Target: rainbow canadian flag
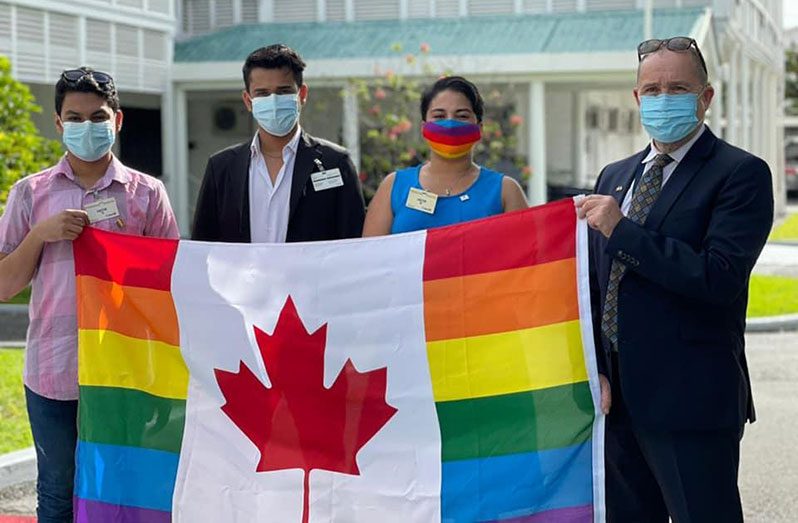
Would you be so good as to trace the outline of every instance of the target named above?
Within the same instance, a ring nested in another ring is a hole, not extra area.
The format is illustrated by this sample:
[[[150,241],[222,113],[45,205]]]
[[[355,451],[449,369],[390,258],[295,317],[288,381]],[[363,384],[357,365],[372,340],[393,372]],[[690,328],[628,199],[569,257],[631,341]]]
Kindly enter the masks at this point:
[[[597,406],[599,394],[591,322],[585,224],[577,220],[573,203],[569,200],[441,229],[377,238],[301,244],[224,244],[131,237],[88,228],[74,244],[78,291],[80,404],[75,499],[77,521],[130,522],[504,522],[603,522],[603,418]]]

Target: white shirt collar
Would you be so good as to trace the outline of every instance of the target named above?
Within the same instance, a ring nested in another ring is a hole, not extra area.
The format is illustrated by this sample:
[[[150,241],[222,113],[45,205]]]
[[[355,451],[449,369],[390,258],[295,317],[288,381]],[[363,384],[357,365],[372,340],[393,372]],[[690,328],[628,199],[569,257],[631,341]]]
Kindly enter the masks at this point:
[[[301,126],[297,125],[297,129],[291,139],[286,145],[284,149],[287,148],[291,154],[296,154],[300,137],[301,137]],[[251,143],[250,149],[251,151],[251,157],[263,156],[260,149],[259,131],[257,131]]]
[[[692,147],[703,134],[706,130],[706,125],[702,123],[700,130],[687,142],[674,151],[670,152],[669,155],[674,161],[674,163],[678,163],[682,161]],[[654,160],[657,155],[662,154],[656,146],[652,139],[650,146],[650,151],[642,161],[641,163],[646,164]]]

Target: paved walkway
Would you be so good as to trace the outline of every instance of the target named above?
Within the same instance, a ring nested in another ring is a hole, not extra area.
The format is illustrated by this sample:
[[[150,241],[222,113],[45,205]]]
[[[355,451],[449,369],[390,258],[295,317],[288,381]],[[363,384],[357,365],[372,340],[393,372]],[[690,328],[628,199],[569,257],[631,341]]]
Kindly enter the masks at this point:
[[[755,267],[754,272],[760,274],[778,275],[798,278],[798,245],[775,244],[769,243],[764,248]]]

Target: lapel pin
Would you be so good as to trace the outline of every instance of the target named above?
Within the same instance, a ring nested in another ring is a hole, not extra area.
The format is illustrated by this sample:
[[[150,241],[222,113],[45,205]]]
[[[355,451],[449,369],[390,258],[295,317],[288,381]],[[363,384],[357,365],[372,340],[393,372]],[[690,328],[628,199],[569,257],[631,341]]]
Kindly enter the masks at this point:
[[[466,194],[460,196],[460,200],[464,202],[468,200],[469,200],[469,196]]]
[[[615,192],[621,192],[623,190],[623,186],[621,185],[620,185],[616,187]]]

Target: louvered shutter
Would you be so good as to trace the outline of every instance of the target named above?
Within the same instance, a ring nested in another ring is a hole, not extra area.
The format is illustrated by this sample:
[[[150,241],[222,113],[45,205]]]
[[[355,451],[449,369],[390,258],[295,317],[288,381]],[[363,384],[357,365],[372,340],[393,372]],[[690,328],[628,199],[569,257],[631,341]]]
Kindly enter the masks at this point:
[[[355,20],[374,20],[399,19],[399,0],[355,0]]]
[[[36,79],[41,80],[43,59],[45,52],[45,38],[44,15],[43,11],[26,8],[17,7],[17,57],[16,70],[21,79]]]
[[[455,17],[459,16],[459,0],[435,0],[435,7],[436,17]]]
[[[98,70],[113,74],[110,56],[111,50],[111,24],[108,22],[90,19],[86,20],[86,64],[81,64],[90,66]]]
[[[12,49],[11,7],[6,4],[0,4],[0,54],[7,56],[10,56]]]
[[[346,0],[326,0],[326,19],[329,21],[342,21],[346,20]]]
[[[56,79],[64,69],[73,68],[79,65],[84,65],[78,63],[80,58],[78,46],[78,17],[51,13],[49,15],[49,62],[48,79]]]
[[[116,65],[115,78],[117,85],[123,88],[129,88],[138,87],[139,81],[139,46],[138,29],[134,27],[120,24],[116,26]]]
[[[514,12],[514,0],[468,0],[468,14],[476,16],[483,15],[489,15],[510,14]]]
[[[166,34],[155,31],[144,30],[143,41],[143,69],[144,73],[141,79],[141,87],[150,90],[162,90],[166,88],[166,80],[167,66],[165,53],[167,43]]]

